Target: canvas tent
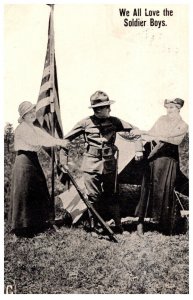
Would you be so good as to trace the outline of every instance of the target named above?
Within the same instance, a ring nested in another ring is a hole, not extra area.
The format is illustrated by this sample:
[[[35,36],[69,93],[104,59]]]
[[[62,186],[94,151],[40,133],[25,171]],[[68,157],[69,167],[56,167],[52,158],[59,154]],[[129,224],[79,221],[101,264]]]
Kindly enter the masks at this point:
[[[140,192],[140,187],[145,166],[145,159],[139,162],[135,161],[135,147],[134,142],[132,142],[125,137],[117,133],[116,144],[119,150],[118,171],[118,181],[117,179],[119,190],[119,200],[121,212],[121,217],[134,216],[135,208],[139,200]],[[71,214],[73,221],[73,225],[77,222],[87,208],[86,206],[80,198],[74,186],[71,186],[69,190],[66,191],[59,196],[63,204],[63,208],[67,210]],[[188,178],[179,170],[177,181],[176,190],[184,195],[188,196],[189,191],[188,189],[189,185]],[[82,176],[77,182],[83,193],[86,193]],[[145,155],[147,155],[150,151],[150,143],[144,143]]]

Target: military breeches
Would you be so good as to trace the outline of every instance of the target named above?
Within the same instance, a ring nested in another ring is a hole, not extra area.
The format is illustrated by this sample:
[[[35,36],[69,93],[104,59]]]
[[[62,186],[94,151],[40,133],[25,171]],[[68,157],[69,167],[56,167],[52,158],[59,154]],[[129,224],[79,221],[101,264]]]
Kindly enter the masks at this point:
[[[115,183],[115,172],[106,174],[92,173],[84,172],[84,180],[85,186],[87,190],[87,194],[89,198],[90,201],[94,203],[101,201],[103,199],[108,202],[111,201],[112,196],[113,198]]]
[[[113,173],[104,174],[94,173],[90,173],[84,172],[84,179],[89,201],[94,204],[95,209],[97,210],[102,217],[106,219],[110,219],[113,218],[115,222],[116,225],[120,225],[121,223],[120,211],[118,199],[114,193],[115,181],[115,172]]]

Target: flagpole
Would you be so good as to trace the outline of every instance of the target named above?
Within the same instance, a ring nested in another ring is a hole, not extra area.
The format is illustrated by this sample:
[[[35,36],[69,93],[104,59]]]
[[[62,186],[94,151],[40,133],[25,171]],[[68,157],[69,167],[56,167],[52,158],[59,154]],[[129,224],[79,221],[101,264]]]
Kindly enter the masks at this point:
[[[54,103],[54,45],[54,24],[53,20],[54,12],[54,4],[50,4],[51,12],[50,10],[51,15],[50,22],[50,79],[51,83],[50,96],[50,102],[51,122],[51,133],[53,137],[55,136],[54,119],[54,110],[55,112]],[[55,186],[54,164],[54,158],[55,154],[54,147],[52,147],[51,150],[51,162],[52,168],[51,187],[51,195],[52,215],[53,221],[55,218],[55,200],[54,196]]]

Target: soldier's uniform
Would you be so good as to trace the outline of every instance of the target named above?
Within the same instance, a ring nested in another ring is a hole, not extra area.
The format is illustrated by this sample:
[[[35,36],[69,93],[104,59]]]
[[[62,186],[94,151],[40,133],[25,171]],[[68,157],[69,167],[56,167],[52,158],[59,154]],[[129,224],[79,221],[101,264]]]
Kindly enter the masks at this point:
[[[86,118],[77,123],[74,127],[65,137],[65,139],[72,140],[82,134],[83,134],[85,141],[85,151],[82,164],[82,169],[84,176],[84,180],[88,195],[89,201],[94,204],[97,209],[97,203],[103,198],[107,205],[112,205],[115,200],[113,196],[114,195],[115,179],[117,163],[116,156],[116,151],[117,149],[115,145],[116,132],[124,131],[128,131],[128,132],[136,127],[118,118],[110,116],[109,118],[101,119],[94,115]],[[141,141],[136,141],[135,144],[136,151],[143,151],[143,146]],[[117,214],[113,217],[116,223],[120,223],[120,218]],[[101,102],[101,106],[104,105],[105,101]],[[94,103],[91,107],[96,107]],[[100,103],[97,106],[100,106]]]

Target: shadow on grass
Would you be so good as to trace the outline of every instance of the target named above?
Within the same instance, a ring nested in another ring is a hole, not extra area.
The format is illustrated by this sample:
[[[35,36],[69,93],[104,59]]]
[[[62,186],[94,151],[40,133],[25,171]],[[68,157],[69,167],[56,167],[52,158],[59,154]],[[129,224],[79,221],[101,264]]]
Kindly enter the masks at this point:
[[[130,233],[138,231],[137,230],[137,226],[138,222],[136,221],[134,221],[132,222],[123,223],[122,225],[125,232],[126,231]],[[157,224],[150,222],[144,222],[144,232],[151,231],[151,232],[158,231],[158,227]]]
[[[147,232],[157,232],[161,233],[165,235],[173,235],[186,234],[188,230],[188,225],[189,221],[188,218],[183,217],[185,218],[180,218],[176,223],[173,231],[172,234],[167,232],[163,230],[158,223],[153,222],[149,221],[144,222],[144,233]],[[137,226],[138,222],[137,221],[133,221],[131,222],[126,222],[122,224],[124,231],[126,231],[130,233],[138,231],[137,230]]]

